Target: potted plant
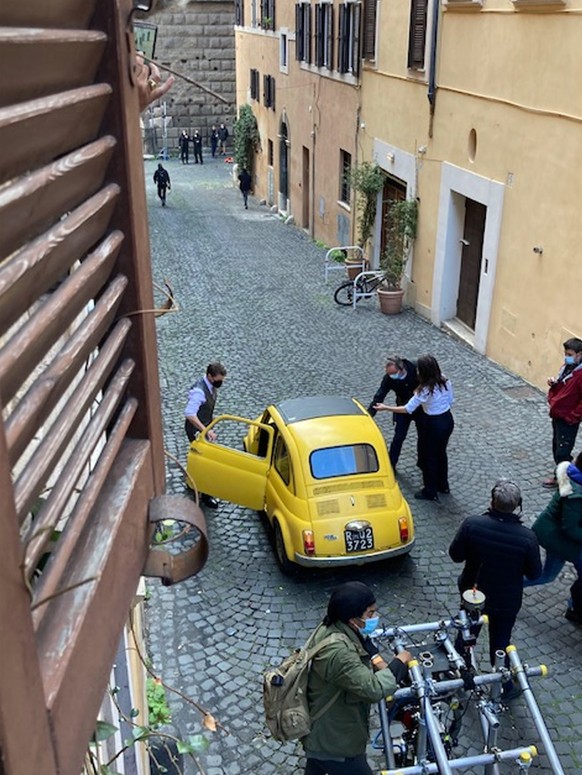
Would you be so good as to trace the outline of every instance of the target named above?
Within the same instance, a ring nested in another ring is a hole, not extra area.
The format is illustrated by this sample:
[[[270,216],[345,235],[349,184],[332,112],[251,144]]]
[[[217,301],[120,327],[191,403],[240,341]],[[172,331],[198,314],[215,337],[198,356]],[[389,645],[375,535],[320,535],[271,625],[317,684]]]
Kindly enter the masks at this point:
[[[233,175],[244,168],[252,174],[254,156],[260,145],[260,136],[257,121],[251,106],[247,104],[240,105],[238,116],[234,124],[233,132],[234,136],[234,154],[235,168]]]
[[[356,193],[356,205],[358,216],[358,235],[357,242],[366,256],[366,248],[372,233],[377,211],[377,195],[382,190],[384,183],[384,176],[380,167],[376,163],[364,162],[350,169],[346,177],[347,182]],[[354,258],[352,262],[361,265],[361,259]],[[356,274],[361,270],[358,265]],[[349,267],[349,258],[345,262]]]
[[[412,244],[417,235],[418,203],[416,199],[393,201],[389,207],[386,219],[385,230],[385,247],[380,259],[380,268],[383,275],[383,285],[377,289],[381,311],[386,314],[395,314],[401,311],[404,292],[402,288],[402,280]]]

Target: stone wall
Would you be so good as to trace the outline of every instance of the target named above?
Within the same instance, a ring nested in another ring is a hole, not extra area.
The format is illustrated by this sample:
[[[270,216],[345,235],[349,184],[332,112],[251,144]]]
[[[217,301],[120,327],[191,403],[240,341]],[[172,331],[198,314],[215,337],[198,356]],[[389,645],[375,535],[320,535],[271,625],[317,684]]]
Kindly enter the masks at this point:
[[[194,80],[228,100],[227,105],[179,77],[167,96],[166,105],[168,120],[168,147],[171,153],[177,153],[177,139],[181,130],[186,129],[191,135],[197,128],[203,137],[205,146],[209,145],[209,135],[212,124],[224,122],[231,135],[236,103],[235,90],[235,67],[234,2],[230,0],[195,0],[188,2],[159,4],[156,11],[148,15],[146,21],[158,26],[155,56],[157,61]],[[159,109],[144,113],[143,120],[147,129],[155,125],[154,152],[163,146],[161,120],[151,121],[154,114],[160,115]]]

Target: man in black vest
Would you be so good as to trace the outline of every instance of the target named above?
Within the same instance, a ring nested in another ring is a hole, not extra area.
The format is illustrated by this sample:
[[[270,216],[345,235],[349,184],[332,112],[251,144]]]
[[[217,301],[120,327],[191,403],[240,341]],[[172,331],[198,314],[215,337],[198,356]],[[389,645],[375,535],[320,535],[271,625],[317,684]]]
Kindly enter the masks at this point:
[[[205,376],[198,379],[190,388],[187,405],[185,411],[185,430],[190,442],[194,440],[199,432],[204,431],[212,419],[217,395],[217,389],[221,387],[227,372],[224,366],[217,361],[208,365]],[[201,493],[201,499],[204,504],[212,508],[218,508],[218,502],[215,498]],[[216,441],[216,434],[211,429],[206,436],[211,441]]]

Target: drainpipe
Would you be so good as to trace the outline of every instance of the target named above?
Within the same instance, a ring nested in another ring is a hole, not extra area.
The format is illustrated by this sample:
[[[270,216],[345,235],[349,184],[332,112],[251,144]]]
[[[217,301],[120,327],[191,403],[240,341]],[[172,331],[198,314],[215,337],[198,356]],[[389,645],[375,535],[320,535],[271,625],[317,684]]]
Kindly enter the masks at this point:
[[[430,118],[429,137],[433,137],[433,122],[436,103],[436,92],[437,88],[436,81],[436,67],[438,39],[438,28],[440,13],[440,0],[433,0],[433,17],[429,72],[429,79],[427,96],[430,104]]]

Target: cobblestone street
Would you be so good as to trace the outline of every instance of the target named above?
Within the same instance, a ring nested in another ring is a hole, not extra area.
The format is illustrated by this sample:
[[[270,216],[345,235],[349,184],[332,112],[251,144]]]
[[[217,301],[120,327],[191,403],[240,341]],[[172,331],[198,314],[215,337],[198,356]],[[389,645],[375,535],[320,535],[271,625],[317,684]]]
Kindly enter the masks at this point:
[[[434,354],[455,388],[455,429],[449,447],[451,493],[437,504],[415,501],[412,496],[422,483],[415,462],[415,430],[404,444],[397,478],[415,516],[417,542],[409,557],[357,568],[302,572],[295,578],[284,577],[278,569],[264,524],[258,514],[224,502],[218,511],[207,510],[211,557],[200,576],[169,589],[149,581],[148,640],[154,667],[164,680],[208,709],[225,729],[208,735],[212,745],[199,759],[207,775],[294,775],[303,771],[301,746],[278,744],[265,736],[260,676],[267,665],[277,663],[304,640],[323,615],[331,589],[339,582],[359,578],[374,589],[383,620],[390,624],[433,621],[457,610],[456,567],[446,550],[462,518],[488,508],[491,486],[501,476],[515,480],[523,490],[525,520],[529,525],[551,497],[539,484],[551,471],[551,430],[544,395],[408,310],[394,318],[380,315],[376,300],[362,301],[356,311],[335,305],[332,294],[342,275],[338,271],[325,286],[323,268],[324,253],[298,227],[286,225],[251,197],[246,211],[239,190],[232,185],[231,165],[208,159],[203,166],[166,163],[173,182],[166,209],[161,207],[152,182],[155,162],[145,163],[154,277],[158,285],[166,277],[174,288],[180,311],[157,320],[166,449],[185,463],[187,449],[183,413],[189,387],[211,360],[221,360],[229,371],[214,414],[228,413],[254,418],[272,401],[308,394],[339,394],[358,397],[366,406],[381,382],[385,356],[394,351],[411,358],[429,352]],[[582,628],[563,618],[573,571],[568,565],[554,584],[528,589],[513,637],[521,658],[531,665],[545,663],[551,671],[548,679],[532,679],[533,688],[567,773],[582,773]],[[535,742],[538,734],[528,724],[525,707],[519,699],[503,717],[500,745]],[[182,736],[201,732],[200,716],[180,698],[170,696],[175,731]],[[185,488],[181,471],[170,461],[167,466],[167,492],[183,493]],[[463,751],[481,739],[469,720],[462,732]],[[377,419],[389,441],[392,423],[386,412]],[[555,362],[548,364],[548,374],[556,373],[562,353],[556,338]],[[532,772],[550,772],[542,757],[533,763]],[[368,755],[379,771],[384,763],[378,751]],[[486,666],[486,635],[479,644],[479,657]],[[517,767],[501,765],[500,772],[515,772]],[[189,762],[186,773],[197,771]]]

